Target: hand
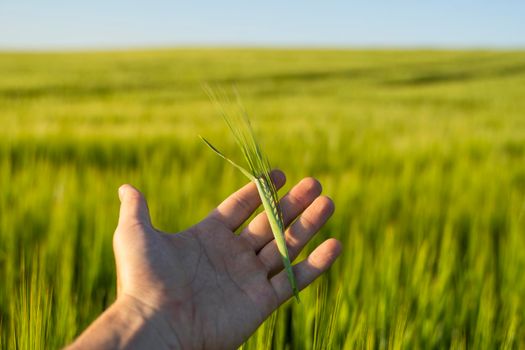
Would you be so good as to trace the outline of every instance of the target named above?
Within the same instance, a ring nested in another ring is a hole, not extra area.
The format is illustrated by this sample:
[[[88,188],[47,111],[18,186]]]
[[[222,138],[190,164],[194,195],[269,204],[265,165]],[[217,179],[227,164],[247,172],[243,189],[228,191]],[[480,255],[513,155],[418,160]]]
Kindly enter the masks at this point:
[[[230,349],[241,345],[273,311],[293,295],[265,213],[258,214],[238,236],[234,231],[247,220],[261,203],[255,185],[250,183],[231,195],[198,224],[177,234],[169,234],[158,231],[152,226],[146,202],[141,193],[129,185],[123,185],[119,190],[121,205],[119,222],[113,239],[117,270],[117,300],[105,321],[98,321],[90,328],[111,323],[117,328],[120,321],[126,328],[127,336],[112,334],[112,340],[118,339],[118,347],[134,347],[199,348]],[[286,227],[286,238],[291,260],[295,259],[308,241],[330,217],[334,210],[333,202],[327,196],[321,196],[321,186],[317,180],[307,177],[294,187],[280,202]],[[334,239],[329,239],[316,248],[308,258],[295,266],[294,271],[299,289],[306,287],[326,270],[335,261],[341,250],[340,243]],[[285,183],[283,172],[273,171],[272,177],[278,189]],[[75,344],[83,344],[82,340],[90,333],[95,337],[101,337],[88,329]]]

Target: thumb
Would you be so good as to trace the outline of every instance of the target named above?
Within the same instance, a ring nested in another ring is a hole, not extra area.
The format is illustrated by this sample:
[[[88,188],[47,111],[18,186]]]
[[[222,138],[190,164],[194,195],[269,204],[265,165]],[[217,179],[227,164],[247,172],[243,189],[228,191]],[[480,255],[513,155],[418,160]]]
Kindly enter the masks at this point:
[[[128,184],[124,184],[119,188],[118,192],[121,203],[118,225],[122,227],[130,225],[139,224],[150,227],[152,226],[148,208],[146,201],[142,194],[134,187]]]

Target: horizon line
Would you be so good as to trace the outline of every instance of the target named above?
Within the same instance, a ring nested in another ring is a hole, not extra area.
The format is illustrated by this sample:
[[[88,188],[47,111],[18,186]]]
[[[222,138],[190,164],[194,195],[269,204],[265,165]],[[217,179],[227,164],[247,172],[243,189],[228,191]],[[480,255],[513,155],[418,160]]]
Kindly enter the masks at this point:
[[[185,49],[189,50],[193,49],[197,50],[216,49],[233,50],[237,49],[268,50],[340,50],[348,51],[357,50],[364,50],[377,51],[381,50],[390,51],[400,50],[413,51],[525,51],[525,44],[515,45],[487,45],[429,44],[278,44],[266,44],[220,43],[196,43],[194,44],[128,44],[74,45],[52,45],[42,46],[38,45],[34,46],[23,45],[7,46],[0,46],[0,53],[73,53],[90,52],[153,51]]]

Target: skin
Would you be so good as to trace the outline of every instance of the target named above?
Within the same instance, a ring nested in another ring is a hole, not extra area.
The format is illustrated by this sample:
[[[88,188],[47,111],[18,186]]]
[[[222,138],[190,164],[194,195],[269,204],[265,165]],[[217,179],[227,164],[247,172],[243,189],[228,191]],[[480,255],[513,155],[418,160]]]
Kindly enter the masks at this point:
[[[233,232],[245,222],[261,203],[255,184],[249,183],[227,198],[202,221],[186,230],[175,234],[161,232],[152,226],[146,202],[141,193],[130,185],[120,186],[119,193],[121,204],[119,220],[113,241],[117,270],[117,300],[69,347],[73,349],[117,349],[121,348],[190,349],[234,349],[243,343],[273,311],[293,295],[265,213],[258,214],[238,235]],[[286,229],[286,238],[291,260],[295,259],[309,240],[324,224],[334,211],[334,204],[327,196],[321,196],[321,184],[313,178],[305,178],[280,200]],[[293,267],[299,289],[305,288],[330,267],[342,250],[340,244],[336,239],[328,239],[317,247],[307,258]],[[285,183],[285,175],[279,171],[274,171],[271,176],[278,189]]]

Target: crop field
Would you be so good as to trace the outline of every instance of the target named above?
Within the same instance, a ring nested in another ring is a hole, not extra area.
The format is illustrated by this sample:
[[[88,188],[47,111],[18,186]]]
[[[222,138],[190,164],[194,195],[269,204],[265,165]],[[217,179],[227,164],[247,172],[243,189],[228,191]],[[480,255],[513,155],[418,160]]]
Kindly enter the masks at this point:
[[[242,348],[247,349],[284,349],[517,348],[525,346],[525,51],[468,51],[204,49],[59,53],[0,53],[0,349],[56,349],[70,342],[114,300],[116,285],[111,239],[118,220],[118,186],[129,182],[142,190],[148,200],[155,227],[175,233],[199,221],[227,195],[245,183],[244,176],[211,152],[197,136],[204,136],[237,161],[243,159],[229,131],[202,88],[206,84],[238,89],[272,165],[285,171],[288,181],[280,195],[305,176],[315,176],[323,185],[323,192],[334,200],[337,212],[297,260],[330,235],[343,242],[343,254],[327,274],[301,293],[301,304],[291,300],[275,313]]]

